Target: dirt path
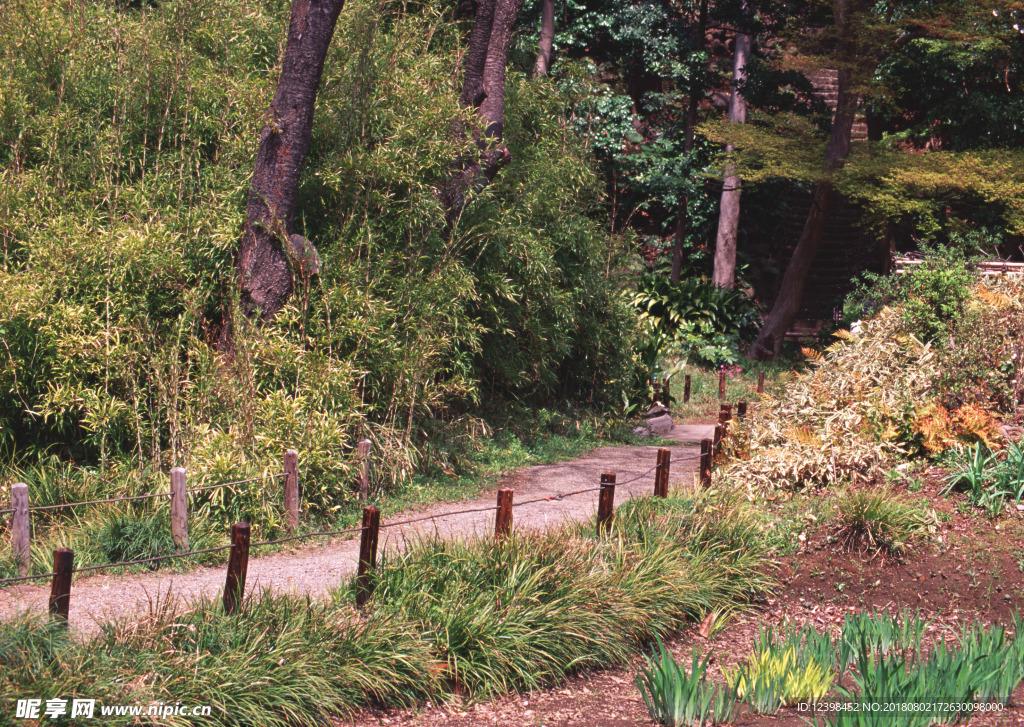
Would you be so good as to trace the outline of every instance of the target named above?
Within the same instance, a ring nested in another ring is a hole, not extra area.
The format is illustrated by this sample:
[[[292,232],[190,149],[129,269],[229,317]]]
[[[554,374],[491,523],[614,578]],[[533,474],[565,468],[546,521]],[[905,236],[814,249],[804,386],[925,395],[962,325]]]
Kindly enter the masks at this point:
[[[552,498],[514,508],[514,527],[539,530],[555,526],[567,520],[586,520],[596,512],[597,492],[589,492],[559,500],[559,496],[599,485],[601,472],[616,472],[618,483],[615,496],[617,506],[630,497],[652,494],[657,446],[624,446],[599,448],[578,459],[560,463],[526,468],[507,476],[501,484],[514,490],[514,503],[541,498]],[[71,593],[70,624],[75,633],[87,634],[97,631],[99,622],[146,613],[151,602],[169,596],[189,601],[199,597],[218,597],[224,587],[225,573],[223,565],[178,573],[159,572],[124,576],[100,574],[75,580]],[[255,548],[248,564],[247,591],[262,588],[321,597],[344,582],[354,572],[360,546],[357,538],[334,539],[325,545],[311,545],[262,557]],[[415,537],[436,533],[449,538],[493,533],[495,496],[493,491],[471,501],[438,503],[419,511],[398,514],[382,522],[426,518],[415,523],[381,530],[381,548],[394,548]],[[42,611],[46,610],[50,583],[42,581],[46,585],[22,585],[0,589],[0,620],[23,610]],[[670,486],[691,481],[696,471],[698,449],[692,446],[673,447]],[[678,427],[671,437],[683,445],[707,436],[708,427]],[[484,511],[445,517],[447,513],[476,508],[490,508]]]

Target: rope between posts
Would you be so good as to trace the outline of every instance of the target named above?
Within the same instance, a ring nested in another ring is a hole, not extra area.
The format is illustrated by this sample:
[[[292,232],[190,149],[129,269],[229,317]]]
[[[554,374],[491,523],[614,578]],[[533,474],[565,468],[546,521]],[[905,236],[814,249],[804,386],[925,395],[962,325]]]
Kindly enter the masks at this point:
[[[28,507],[29,512],[34,511],[54,510],[69,507],[73,507],[94,504],[99,504],[157,498],[160,497],[170,497],[170,493],[154,493],[143,495],[104,499],[44,506]]]
[[[73,569],[72,573],[88,572],[123,566],[156,562],[178,558],[204,554],[230,549],[233,545],[231,544],[195,551],[191,551],[166,555],[143,559],[106,564],[96,565]]]
[[[659,468],[657,464],[646,471],[638,475],[632,479],[622,482],[618,482],[614,483],[617,487],[620,486],[630,484],[639,480],[645,477]]]
[[[264,476],[251,478],[243,480],[221,483],[195,488],[191,488],[187,490],[188,494],[225,487],[277,478],[287,476],[287,473],[283,472]]]
[[[546,503],[555,500],[562,500],[566,498],[570,498],[575,495],[582,495],[585,493],[596,493],[601,487],[588,487],[585,489],[575,489],[568,493],[560,493],[557,495],[550,495],[545,498],[536,498],[533,500],[524,500],[520,503],[512,503],[512,507],[517,508],[526,505],[531,505],[535,503]]]
[[[420,517],[398,522],[383,524],[379,526],[381,530],[388,528],[429,520],[435,520],[462,514],[474,513],[479,512],[496,511],[498,506],[488,506],[490,507],[477,508]]]
[[[15,512],[14,508],[9,508],[11,509],[6,509],[0,510],[0,514],[4,514],[11,513]]]
[[[250,548],[271,545],[320,536],[330,536],[360,532],[367,528],[361,526],[357,527],[333,531],[321,531],[291,536],[286,537],[269,541],[263,541],[250,544]],[[383,529],[384,525],[379,527]]]
[[[50,572],[52,573],[31,576],[17,577],[2,579],[0,579],[0,586],[4,586],[13,583],[46,578],[51,578],[57,574]]]

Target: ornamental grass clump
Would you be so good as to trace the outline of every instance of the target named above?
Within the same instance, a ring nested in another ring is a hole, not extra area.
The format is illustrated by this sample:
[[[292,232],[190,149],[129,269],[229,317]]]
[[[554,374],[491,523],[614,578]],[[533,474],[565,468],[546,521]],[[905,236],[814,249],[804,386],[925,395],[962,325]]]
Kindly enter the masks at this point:
[[[900,556],[926,536],[930,528],[934,528],[935,516],[920,505],[906,501],[885,488],[846,489],[837,499],[836,506],[838,511],[834,534],[842,546],[849,550],[886,556]]]

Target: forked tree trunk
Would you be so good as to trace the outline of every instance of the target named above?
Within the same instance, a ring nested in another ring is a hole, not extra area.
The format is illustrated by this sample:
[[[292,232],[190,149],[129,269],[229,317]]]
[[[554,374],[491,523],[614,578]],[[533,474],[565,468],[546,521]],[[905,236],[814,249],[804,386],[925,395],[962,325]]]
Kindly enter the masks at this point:
[[[679,282],[681,273],[682,261],[688,211],[688,197],[685,193],[680,195],[677,205],[677,215],[674,238],[673,254],[670,272],[670,282],[675,283]],[[699,99],[696,89],[691,87],[684,130],[684,152],[688,155],[692,152],[694,141],[694,135],[697,119]],[[704,50],[707,25],[708,0],[701,0],[698,13],[698,21],[694,37],[694,47],[698,52]]]
[[[269,320],[288,299],[293,289],[293,267],[315,271],[319,265],[315,249],[305,238],[292,234],[296,194],[302,167],[309,147],[316,98],[328,49],[344,0],[294,0],[280,78],[262,129],[246,211],[246,220],[237,261],[242,309],[247,316]]]
[[[734,164],[726,164],[721,197],[712,281],[717,286],[731,288],[735,283],[736,256],[741,197],[741,178],[736,172]],[[729,118],[732,123],[745,124],[747,105],[740,89],[741,84],[746,80],[746,66],[748,62],[753,37],[747,32],[737,32],[735,37],[734,64],[729,109]],[[727,145],[726,152],[733,152],[733,145]]]
[[[555,23],[554,10],[554,0],[543,0],[538,53],[534,70],[534,77],[544,77],[550,72]]]
[[[840,69],[838,76],[838,101],[830,139],[825,156],[825,179],[816,185],[812,205],[798,242],[780,285],[779,293],[749,353],[750,358],[765,360],[778,356],[786,333],[800,308],[805,280],[823,237],[824,229],[835,204],[836,192],[833,184],[827,175],[839,167],[849,152],[851,135],[858,99],[850,88],[851,74],[848,69]]]
[[[511,159],[511,153],[502,143],[504,122],[506,65],[513,27],[524,0],[478,0],[464,71],[464,83],[460,101],[464,106],[476,109],[475,121],[469,131],[479,150],[478,154],[460,160],[454,164],[452,173],[440,196],[445,209],[448,227],[452,228],[465,207],[469,194],[483,189]],[[459,123],[455,128],[455,135],[465,137],[468,131]]]

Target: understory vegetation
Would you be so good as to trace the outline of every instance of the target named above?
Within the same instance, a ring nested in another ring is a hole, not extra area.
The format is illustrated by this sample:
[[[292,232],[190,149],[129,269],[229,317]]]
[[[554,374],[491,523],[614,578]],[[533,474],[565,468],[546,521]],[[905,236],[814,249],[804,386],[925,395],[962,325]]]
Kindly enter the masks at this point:
[[[660,724],[676,727],[733,723],[741,703],[753,714],[774,715],[782,706],[806,705],[814,724],[836,727],[851,725],[892,725],[907,727],[957,723],[988,707],[1003,706],[1024,678],[1024,639],[1019,638],[1024,623],[1016,616],[1009,630],[1001,626],[965,625],[955,642],[942,641],[923,649],[923,638],[930,624],[918,614],[905,610],[895,616],[862,612],[847,615],[837,636],[809,625],[760,628],[752,656],[726,673],[726,686],[714,686],[706,680],[707,655],[702,663],[695,650],[689,674],[662,650],[636,679],[652,717]],[[832,709],[817,713],[816,706],[832,698],[850,703],[850,709]]]
[[[166,601],[154,604],[148,617],[103,625],[101,633],[83,643],[53,624],[30,618],[0,625],[0,694],[55,698],[86,693],[101,703],[195,702],[214,706],[210,725],[270,725],[321,724],[323,719],[372,705],[409,706],[461,696],[484,697],[548,685],[582,669],[625,663],[643,646],[714,610],[727,610],[761,595],[770,587],[756,528],[731,494],[722,492],[629,501],[619,508],[609,536],[594,536],[594,521],[538,535],[517,534],[502,542],[487,538],[455,542],[427,539],[412,543],[404,553],[387,556],[374,577],[375,594],[361,613],[352,607],[354,584],[341,586],[330,600],[324,602],[266,593],[252,595],[238,615],[225,616],[219,603],[209,600],[188,611]],[[186,724],[170,716],[164,724]]]
[[[950,482],[954,486],[967,483],[976,492],[985,476],[969,474],[990,465],[994,500],[1015,500],[1019,497],[1012,470],[1017,460],[980,454],[1003,441],[1001,426],[1020,422],[1024,372],[1020,328],[994,325],[995,319],[1010,320],[1024,311],[1024,286],[1004,279],[980,279],[964,271],[963,257],[953,256],[943,263],[924,265],[879,285],[886,287],[887,303],[872,316],[856,322],[850,330],[836,330],[835,341],[822,352],[804,349],[810,365],[806,372],[792,374],[781,395],[762,400],[757,417],[736,427],[727,447],[733,458],[722,473],[725,479],[747,483],[751,490],[880,482],[885,472],[906,459],[962,458],[965,447],[977,445],[971,464]],[[922,289],[944,289],[952,285],[956,294],[923,296]]]

